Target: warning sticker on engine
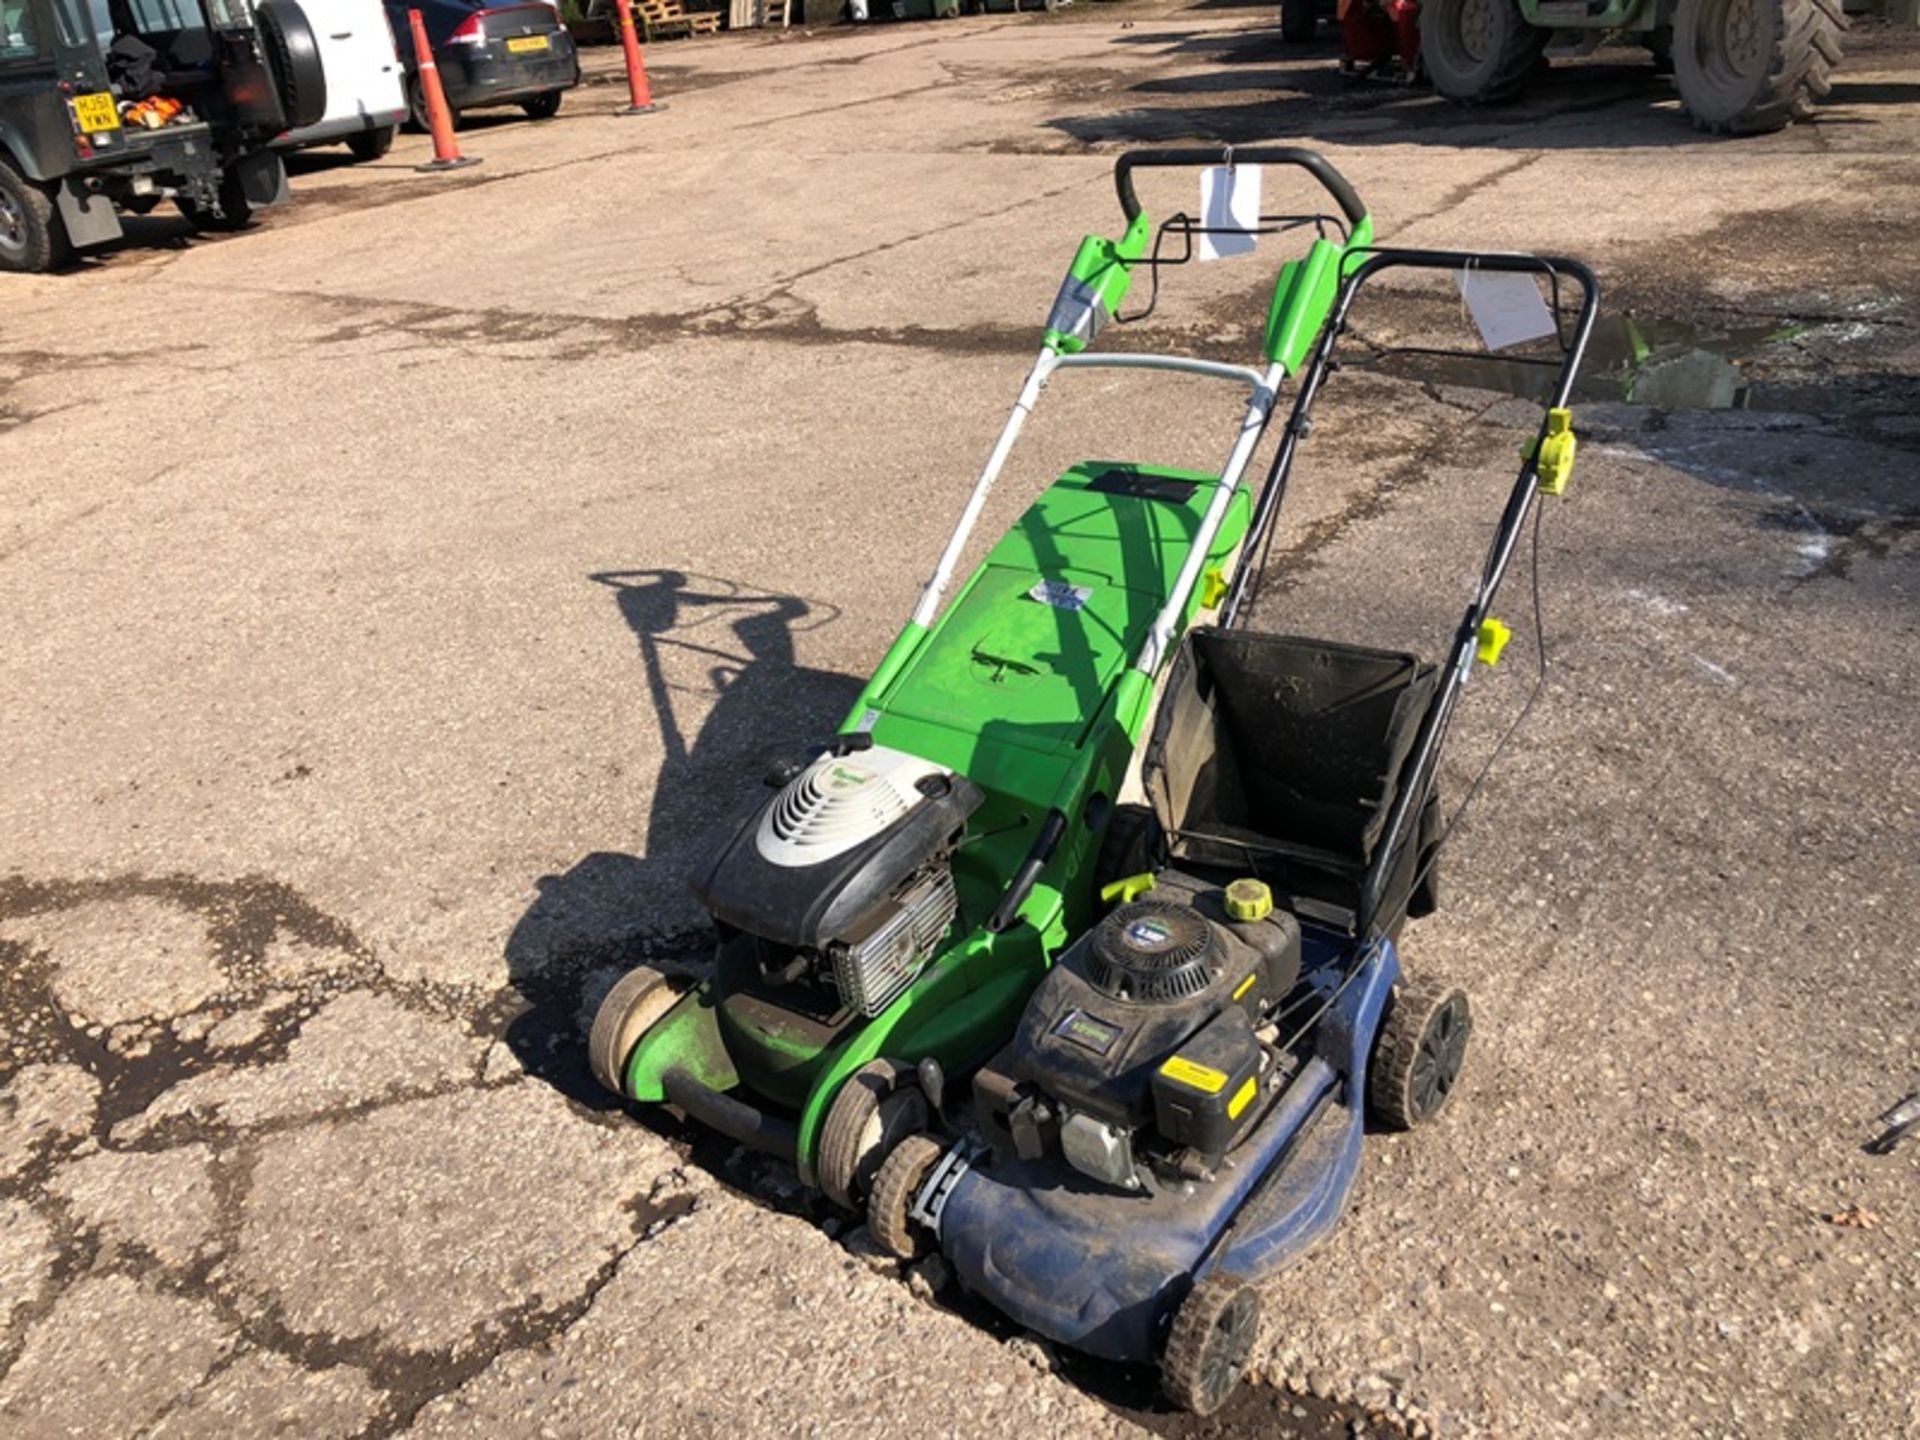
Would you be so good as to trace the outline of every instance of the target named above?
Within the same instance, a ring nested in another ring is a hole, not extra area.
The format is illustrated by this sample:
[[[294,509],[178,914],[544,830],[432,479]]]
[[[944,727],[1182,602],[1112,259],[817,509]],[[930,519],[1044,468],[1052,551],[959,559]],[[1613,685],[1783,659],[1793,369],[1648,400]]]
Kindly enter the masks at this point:
[[[1072,584],[1058,580],[1042,580],[1027,592],[1029,598],[1056,609],[1074,611],[1083,609],[1093,593],[1092,587]]]
[[[1225,1087],[1229,1077],[1222,1071],[1190,1061],[1180,1056],[1174,1056],[1160,1066],[1160,1073],[1172,1080],[1212,1094],[1217,1094]]]

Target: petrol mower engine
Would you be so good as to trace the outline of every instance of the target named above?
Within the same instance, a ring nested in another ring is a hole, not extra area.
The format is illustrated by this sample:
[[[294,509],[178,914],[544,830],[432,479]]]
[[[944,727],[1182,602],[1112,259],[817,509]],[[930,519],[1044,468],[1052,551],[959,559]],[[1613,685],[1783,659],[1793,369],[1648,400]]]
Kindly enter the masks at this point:
[[[982,796],[977,786],[941,767],[889,748],[839,746],[796,773],[725,842],[693,887],[721,928],[724,1009],[732,998],[772,992],[825,1022],[879,1014],[905,989],[934,954],[957,914],[957,901],[950,861],[952,848]]]
[[[1276,1036],[1263,1022],[1300,976],[1301,936],[1294,916],[1274,909],[1265,884],[1241,879],[1223,889],[1175,869],[1157,875],[1150,897],[1121,905],[1065,953],[1031,1000],[1014,1041],[974,1077],[977,1119],[993,1147],[1008,1159],[1034,1160],[1055,1152],[1081,1174],[1123,1190],[1209,1178],[1228,1150],[1253,1127],[1294,1062],[1270,1043]]]

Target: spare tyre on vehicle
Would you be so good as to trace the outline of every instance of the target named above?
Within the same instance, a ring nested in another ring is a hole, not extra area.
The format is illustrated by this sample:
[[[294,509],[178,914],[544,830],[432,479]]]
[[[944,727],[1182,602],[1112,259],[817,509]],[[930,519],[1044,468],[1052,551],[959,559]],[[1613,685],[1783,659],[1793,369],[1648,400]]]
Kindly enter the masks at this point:
[[[326,115],[328,91],[319,40],[308,17],[297,0],[262,0],[255,13],[260,41],[286,121],[286,129],[300,129],[319,123]]]

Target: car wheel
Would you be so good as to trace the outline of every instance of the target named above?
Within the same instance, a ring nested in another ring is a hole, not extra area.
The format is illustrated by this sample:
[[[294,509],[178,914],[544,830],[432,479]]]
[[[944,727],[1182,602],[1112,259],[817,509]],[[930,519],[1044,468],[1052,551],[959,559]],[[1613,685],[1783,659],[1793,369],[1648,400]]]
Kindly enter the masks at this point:
[[[420,133],[431,133],[430,117],[423,83],[417,73],[409,83],[408,92],[409,100],[410,128]],[[462,122],[461,113],[449,103],[448,108],[450,124],[455,131],[460,130]]]
[[[559,112],[563,97],[563,91],[552,91],[540,95],[530,100],[523,102],[521,108],[530,119],[537,121],[551,119]]]
[[[355,160],[361,162],[372,162],[384,157],[391,149],[394,142],[397,126],[387,125],[352,135],[346,142]]]
[[[63,224],[50,194],[0,160],[0,271],[41,273],[65,261],[72,254]]]

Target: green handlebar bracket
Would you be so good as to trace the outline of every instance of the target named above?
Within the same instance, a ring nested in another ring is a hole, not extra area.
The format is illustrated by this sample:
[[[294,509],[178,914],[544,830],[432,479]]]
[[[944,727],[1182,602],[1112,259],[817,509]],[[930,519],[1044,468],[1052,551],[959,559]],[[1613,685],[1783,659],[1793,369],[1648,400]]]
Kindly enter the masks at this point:
[[[1097,235],[1083,238],[1049,315],[1043,342],[1058,354],[1081,353],[1118,310],[1130,287],[1132,266],[1145,255],[1151,236],[1151,223],[1144,212],[1134,219],[1121,239],[1113,242]]]
[[[1358,222],[1345,246],[1323,238],[1315,240],[1303,259],[1284,264],[1276,282],[1265,333],[1265,353],[1270,362],[1281,364],[1289,375],[1297,374],[1331,310],[1339,287],[1344,257],[1371,245],[1373,230],[1370,215]]]

